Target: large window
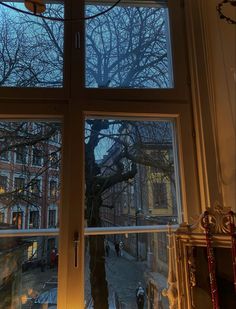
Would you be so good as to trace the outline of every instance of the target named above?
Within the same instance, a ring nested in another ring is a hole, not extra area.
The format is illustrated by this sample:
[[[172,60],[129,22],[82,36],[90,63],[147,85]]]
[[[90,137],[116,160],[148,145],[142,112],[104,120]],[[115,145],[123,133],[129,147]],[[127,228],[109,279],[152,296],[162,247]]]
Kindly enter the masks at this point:
[[[125,305],[129,308],[135,308],[139,296],[134,297],[138,282],[140,282],[140,288],[146,290],[150,283],[154,284],[157,291],[161,291],[167,285],[168,271],[167,233],[163,233],[163,229],[167,231],[167,224],[174,224],[182,222],[182,204],[180,198],[179,186],[178,155],[176,133],[176,124],[174,119],[161,118],[157,119],[143,119],[139,117],[119,118],[91,117],[85,119],[85,218],[89,235],[86,241],[85,254],[85,275],[86,279],[85,290],[86,302],[93,304],[97,308],[113,308],[114,304]],[[168,309],[168,302],[156,295],[160,306]],[[123,287],[127,287],[127,278],[129,287],[134,291],[128,294]],[[143,301],[145,305],[150,295],[143,296]],[[151,232],[154,225],[156,229],[156,233]],[[123,270],[123,275],[119,272],[122,264]],[[117,277],[113,278],[112,273],[116,273]],[[146,229],[147,233],[142,233]],[[116,230],[116,234],[111,233]],[[145,276],[143,270],[145,266]],[[119,279],[119,284],[115,281]]]
[[[113,2],[107,1],[96,1],[92,4],[88,1],[85,11],[86,16],[92,16],[98,14],[99,16],[95,18],[87,20],[86,25],[86,87],[91,88],[173,88],[172,67],[172,62],[170,41],[168,9],[165,5],[165,1],[161,1],[163,5],[150,1],[122,2],[105,14],[102,13],[110,8]]]

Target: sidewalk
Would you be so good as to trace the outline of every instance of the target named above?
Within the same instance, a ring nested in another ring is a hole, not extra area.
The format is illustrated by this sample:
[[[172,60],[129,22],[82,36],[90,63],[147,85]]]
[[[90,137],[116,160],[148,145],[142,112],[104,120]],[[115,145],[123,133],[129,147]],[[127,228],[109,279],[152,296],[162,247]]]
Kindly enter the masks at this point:
[[[145,266],[143,262],[139,262],[132,256],[123,250],[122,251],[123,255],[121,257],[117,257],[113,248],[110,252],[109,257],[106,257],[106,271],[108,283],[112,286],[116,293],[122,309],[137,309],[136,300],[136,289],[138,282],[142,282],[145,289],[144,272]],[[146,302],[144,308],[146,308]]]

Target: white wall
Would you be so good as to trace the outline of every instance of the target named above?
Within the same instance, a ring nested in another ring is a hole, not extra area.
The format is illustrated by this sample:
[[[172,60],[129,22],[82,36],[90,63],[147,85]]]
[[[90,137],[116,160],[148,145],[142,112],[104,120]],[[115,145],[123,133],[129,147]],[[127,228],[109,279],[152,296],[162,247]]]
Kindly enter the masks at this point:
[[[220,0],[207,0],[206,3],[206,20],[209,37],[209,54],[211,59],[212,77],[212,83],[213,87],[211,105],[213,119],[215,139],[216,149],[218,157],[218,174],[223,196],[223,202],[224,206],[229,206],[236,210],[236,25],[229,24],[224,20],[220,19],[216,11],[216,7]],[[236,8],[228,4],[223,7],[223,12],[236,19]]]

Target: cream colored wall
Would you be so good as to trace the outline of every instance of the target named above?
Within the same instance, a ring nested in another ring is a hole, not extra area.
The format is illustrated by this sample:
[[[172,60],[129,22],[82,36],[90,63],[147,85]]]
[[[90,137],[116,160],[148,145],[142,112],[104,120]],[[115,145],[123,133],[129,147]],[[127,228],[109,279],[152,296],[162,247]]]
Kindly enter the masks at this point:
[[[229,24],[224,20],[220,19],[216,10],[216,5],[221,1],[215,0],[207,0],[205,8],[207,9],[206,16],[206,24],[209,36],[209,43],[210,66],[212,70],[212,95],[211,106],[216,148],[216,152],[218,157],[218,179],[222,192],[224,206],[229,206],[236,210],[236,25]],[[236,20],[236,8],[228,4],[223,7],[225,13]]]

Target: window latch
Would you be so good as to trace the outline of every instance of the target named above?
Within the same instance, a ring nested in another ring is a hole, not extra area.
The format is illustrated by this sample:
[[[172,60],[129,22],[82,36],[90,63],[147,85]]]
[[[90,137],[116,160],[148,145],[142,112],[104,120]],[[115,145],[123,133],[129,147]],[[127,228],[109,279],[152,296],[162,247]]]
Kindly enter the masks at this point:
[[[74,242],[74,267],[77,268],[78,268],[78,262],[79,254],[78,256],[79,243],[80,239],[79,238],[79,234],[80,233],[76,232],[74,234],[73,244]]]

